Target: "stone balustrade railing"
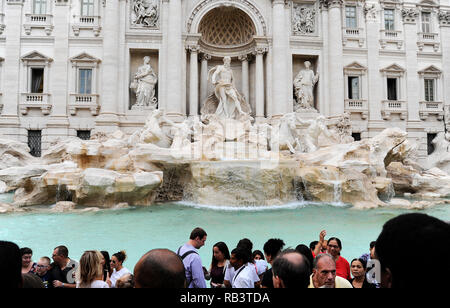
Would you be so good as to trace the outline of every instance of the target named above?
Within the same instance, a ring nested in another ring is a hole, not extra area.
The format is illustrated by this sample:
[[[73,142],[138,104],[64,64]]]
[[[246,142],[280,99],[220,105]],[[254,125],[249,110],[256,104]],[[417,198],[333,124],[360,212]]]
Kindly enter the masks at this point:
[[[382,101],[382,109],[381,111],[383,119],[387,120],[390,119],[391,114],[398,114],[400,115],[400,119],[405,120],[407,115],[407,105],[406,101],[390,100],[386,100]]]
[[[361,113],[361,117],[364,121],[367,117],[368,115],[368,104],[367,100],[361,99],[346,99],[345,102],[345,111],[349,112],[350,113]]]
[[[19,105],[20,110],[21,114],[25,115],[28,113],[28,109],[33,108],[40,108],[42,112],[44,115],[48,115],[50,113],[52,105],[51,106],[50,98],[50,94],[42,93],[22,93],[21,95],[21,99]]]
[[[421,101],[420,104],[420,109],[419,114],[421,119],[424,120],[430,115],[436,115],[438,120],[443,120],[444,116],[444,106],[443,102],[437,101]]]
[[[99,102],[99,95],[97,94],[70,94],[69,107],[68,105],[70,115],[76,115],[77,110],[82,109],[86,109],[90,110],[92,115],[97,115],[99,111],[100,107]]]
[[[80,30],[92,30],[95,36],[97,36],[100,34],[101,26],[101,17],[99,16],[83,16],[79,15],[74,17],[75,18],[74,22],[72,26],[73,32],[75,36],[79,36]]]

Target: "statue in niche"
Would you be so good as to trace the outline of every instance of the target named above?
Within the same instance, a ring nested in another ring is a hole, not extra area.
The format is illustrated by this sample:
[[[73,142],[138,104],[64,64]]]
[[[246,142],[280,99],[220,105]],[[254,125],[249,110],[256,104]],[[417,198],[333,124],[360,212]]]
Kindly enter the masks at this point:
[[[157,109],[157,99],[155,96],[155,86],[158,80],[158,79],[152,68],[150,64],[150,57],[146,55],[143,59],[145,63],[139,67],[134,77],[134,80],[131,86],[135,91],[137,100],[133,107],[150,107],[150,109]]]
[[[158,1],[152,0],[134,0],[133,7],[133,12],[134,14],[133,18],[132,23],[136,25],[141,25],[147,27],[157,27],[159,18]]]
[[[232,70],[230,66],[231,61],[231,57],[224,57],[223,61],[224,65],[219,65],[211,69],[208,74],[208,79],[215,87],[214,94],[208,97],[202,108],[202,114],[210,114],[215,113],[219,118],[232,119],[238,119],[246,116],[251,113],[251,108],[242,95],[238,92],[233,83],[234,79]]]
[[[300,35],[311,34],[315,32],[315,17],[316,13],[315,9],[311,6],[310,7],[304,6],[294,6],[294,13],[292,26],[294,35]]]
[[[303,109],[309,110],[310,109],[314,109],[314,98],[313,89],[319,78],[319,74],[317,73],[315,74],[313,70],[310,69],[311,63],[308,61],[304,61],[305,69],[299,71],[297,75],[294,80],[294,86],[297,99],[295,106],[295,112]]]

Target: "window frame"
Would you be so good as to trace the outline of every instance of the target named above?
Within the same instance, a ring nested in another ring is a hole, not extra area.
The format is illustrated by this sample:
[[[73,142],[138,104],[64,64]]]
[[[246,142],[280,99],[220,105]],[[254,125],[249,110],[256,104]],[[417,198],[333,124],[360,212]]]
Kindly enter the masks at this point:
[[[358,12],[357,5],[345,5],[344,9],[345,15],[345,27],[351,29],[358,29]],[[352,8],[354,9],[353,14],[354,12],[354,16],[348,16],[348,8]],[[350,26],[348,25],[348,21],[351,20],[353,20],[349,18],[353,18],[355,26]]]
[[[388,31],[396,31],[396,27],[395,22],[396,22],[395,13],[395,9],[393,8],[384,8],[383,12],[384,24],[384,29]],[[392,12],[392,20],[390,19],[386,19],[387,16],[389,16],[385,13],[388,11]],[[388,23],[387,22],[389,21],[392,27],[387,27]]]

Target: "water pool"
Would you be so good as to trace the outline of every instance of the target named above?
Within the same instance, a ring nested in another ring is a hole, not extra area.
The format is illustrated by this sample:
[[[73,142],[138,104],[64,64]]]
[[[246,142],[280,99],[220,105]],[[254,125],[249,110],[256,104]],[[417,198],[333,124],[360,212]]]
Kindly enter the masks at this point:
[[[308,245],[312,241],[318,239],[319,232],[323,229],[327,230],[327,237],[335,236],[341,239],[343,247],[342,256],[349,260],[368,251],[370,241],[375,240],[380,232],[383,224],[388,220],[400,214],[415,211],[411,210],[391,209],[355,210],[345,206],[318,204],[291,204],[282,209],[248,210],[213,209],[206,207],[198,207],[181,203],[167,203],[145,208],[133,208],[81,213],[48,213],[44,212],[0,215],[0,239],[16,242],[20,247],[30,247],[33,251],[33,261],[42,256],[51,256],[54,246],[67,245],[70,257],[79,259],[83,251],[91,249],[106,250],[111,254],[123,249],[127,251],[128,257],[124,265],[131,270],[142,255],[150,249],[159,248],[168,248],[174,251],[187,240],[192,229],[199,226],[205,229],[208,234],[206,245],[199,250],[204,265],[209,266],[212,255],[212,246],[219,241],[224,241],[232,250],[240,239],[246,237],[252,240],[255,249],[261,250],[266,240],[273,237],[283,239],[288,247],[294,247],[301,243]],[[450,221],[450,207],[443,205],[419,211],[439,218],[446,221]],[[12,195],[0,195],[0,202],[10,201]]]

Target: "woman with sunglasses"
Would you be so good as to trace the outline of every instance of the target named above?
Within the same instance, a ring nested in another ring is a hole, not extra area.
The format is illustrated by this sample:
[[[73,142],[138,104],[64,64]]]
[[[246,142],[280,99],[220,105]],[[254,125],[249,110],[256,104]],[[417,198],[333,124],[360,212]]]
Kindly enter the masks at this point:
[[[107,282],[110,286],[110,287],[115,288],[117,280],[126,274],[131,274],[131,273],[128,269],[123,266],[123,263],[127,257],[125,251],[121,251],[116,253],[112,255],[110,265],[111,263],[111,268],[113,271],[110,278]]]

